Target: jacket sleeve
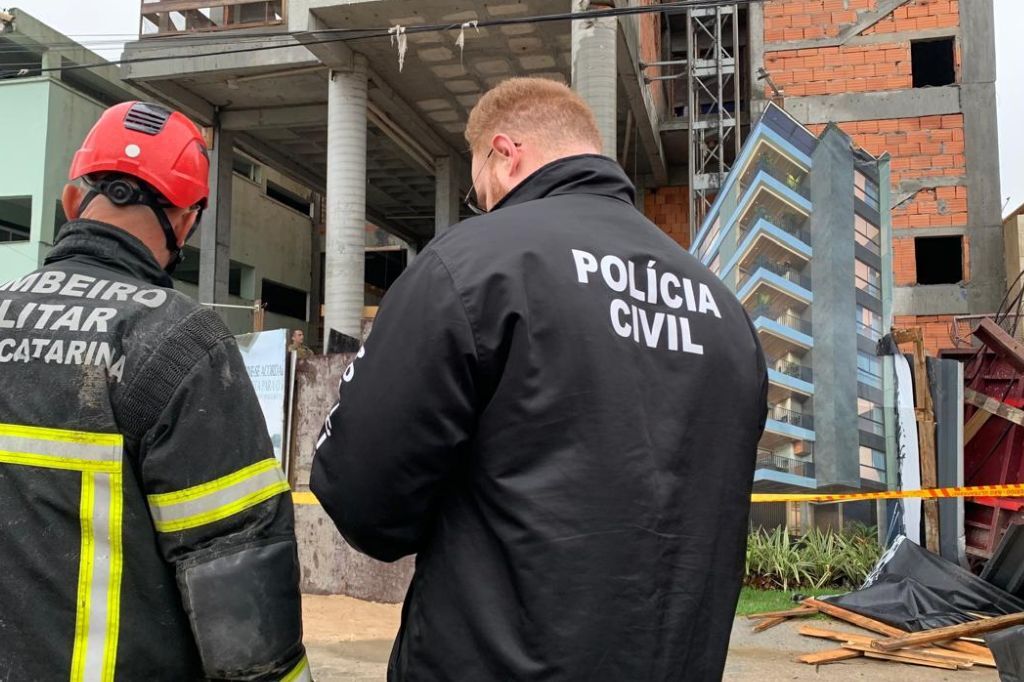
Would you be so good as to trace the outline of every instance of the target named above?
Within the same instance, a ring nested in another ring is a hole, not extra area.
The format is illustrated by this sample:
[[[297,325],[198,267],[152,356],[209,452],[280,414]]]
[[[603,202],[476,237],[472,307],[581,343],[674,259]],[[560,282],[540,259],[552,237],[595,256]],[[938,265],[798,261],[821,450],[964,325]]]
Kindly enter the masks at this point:
[[[290,489],[276,460],[257,399],[234,340],[227,335],[199,354],[193,344],[166,340],[153,355],[155,359],[148,368],[150,390],[171,380],[176,386],[141,441],[138,467],[161,551],[173,568],[207,677],[218,679],[243,680],[279,680],[293,673],[300,679],[307,667],[302,644],[298,562]]]
[[[368,340],[340,381],[340,399],[326,419],[313,462],[310,486],[347,541],[355,548],[379,560],[391,561],[419,551],[436,518],[438,501],[475,429],[477,353],[473,330],[463,302],[445,265],[432,250],[425,251],[387,294]]]

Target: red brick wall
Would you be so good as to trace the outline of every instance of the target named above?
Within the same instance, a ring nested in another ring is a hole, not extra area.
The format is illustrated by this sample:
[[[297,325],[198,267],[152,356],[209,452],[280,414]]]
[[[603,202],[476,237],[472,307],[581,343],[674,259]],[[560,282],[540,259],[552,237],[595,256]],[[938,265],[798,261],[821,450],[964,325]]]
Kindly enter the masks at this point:
[[[639,48],[641,60],[647,63],[662,61],[661,14],[655,13],[638,15],[637,20],[639,35]],[[666,103],[664,81],[653,81],[647,86],[651,94],[657,111],[663,111]],[[646,70],[645,75],[653,77],[661,74],[661,67],[652,67]],[[657,4],[657,0],[641,0],[640,5],[650,5]]]
[[[959,26],[959,3],[955,0],[912,0],[869,29],[864,34],[893,34],[893,42],[869,45],[852,45],[794,50],[767,51],[765,57],[765,68],[786,96],[799,96],[907,89],[912,87],[910,40],[899,41],[899,32]],[[764,6],[766,47],[770,50],[772,42],[806,40],[837,36],[846,27],[856,23],[860,11],[875,10],[875,0],[767,0]]]
[[[941,350],[955,348],[951,335],[951,331],[953,324],[953,315],[941,315],[939,316],[895,316],[894,323],[895,328],[907,328],[922,327],[925,349],[928,355],[937,356]],[[903,344],[901,349],[907,352],[913,351],[913,344]]]
[[[688,187],[683,186],[673,186],[646,191],[644,199],[645,215],[684,248],[689,248],[690,244]]]

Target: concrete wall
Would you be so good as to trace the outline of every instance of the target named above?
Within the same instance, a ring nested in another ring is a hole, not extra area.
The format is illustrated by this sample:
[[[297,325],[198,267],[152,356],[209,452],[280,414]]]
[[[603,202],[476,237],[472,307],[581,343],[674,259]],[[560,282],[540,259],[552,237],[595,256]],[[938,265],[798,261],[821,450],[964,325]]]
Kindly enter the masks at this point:
[[[1005,221],[1003,228],[1004,236],[1006,282],[1008,289],[1024,269],[1024,216],[1014,215]],[[1019,292],[1020,288],[1019,283],[1013,291],[1013,295]]]
[[[4,131],[4,146],[3,161],[0,165],[0,197],[32,197],[31,240],[26,242],[0,244],[0,278],[4,281],[18,277],[37,268],[41,261],[39,241],[44,230],[43,225],[46,204],[54,195],[54,189],[46,185],[47,134],[49,98],[52,85],[49,79],[36,78],[0,81],[0,130]]]
[[[300,196],[309,196],[311,191],[263,165],[259,182],[254,182],[236,173],[232,177],[233,200],[232,205],[231,260],[253,270],[252,298],[241,296],[229,296],[225,304],[250,306],[256,298],[262,298],[262,282],[264,278],[308,293],[311,285],[312,241],[312,218],[268,197],[265,192],[268,179]],[[221,308],[217,310],[235,335],[252,331],[252,315],[251,311]],[[312,326],[310,322],[267,312],[263,329],[301,328],[308,332]],[[193,298],[198,298],[198,286],[175,280],[175,288]],[[195,235],[189,245],[199,248],[199,237]],[[309,311],[310,318],[318,311]]]

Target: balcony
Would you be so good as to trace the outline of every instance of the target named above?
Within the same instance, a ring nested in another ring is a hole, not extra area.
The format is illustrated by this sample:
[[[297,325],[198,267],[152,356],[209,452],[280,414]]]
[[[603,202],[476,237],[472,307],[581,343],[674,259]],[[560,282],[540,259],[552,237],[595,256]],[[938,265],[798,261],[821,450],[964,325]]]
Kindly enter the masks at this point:
[[[768,399],[770,403],[775,404],[791,398],[804,399],[814,395],[813,374],[811,368],[799,363],[770,357],[766,357],[769,383]]]
[[[769,369],[784,375],[798,379],[807,383],[813,383],[813,373],[812,368],[799,363],[781,359],[775,359],[768,357],[767,362]]]
[[[791,313],[777,313],[769,306],[758,305],[748,311],[760,338],[766,355],[772,357],[780,357],[790,353],[801,355],[814,346],[810,321],[802,319]]]
[[[762,446],[773,450],[799,442],[811,442],[815,440],[813,416],[788,409],[776,404],[769,405],[768,417],[765,429],[761,442]]]
[[[769,405],[769,411],[768,418],[779,423],[791,425],[811,431],[814,429],[814,423],[813,416],[806,414],[790,410],[777,405]]]
[[[756,307],[802,311],[813,301],[810,278],[795,270],[787,263],[774,263],[763,261],[750,268],[741,267],[739,271],[739,285],[736,296],[746,307],[756,301]]]
[[[140,36],[144,38],[162,36],[284,26],[287,20],[287,0],[142,0],[140,14]]]
[[[857,332],[862,336],[872,341],[876,342],[881,339],[882,335],[881,331],[870,326],[858,320],[857,325]]]
[[[765,257],[759,257],[748,265],[739,267],[740,276],[738,283],[741,288],[758,270],[764,270],[775,274],[782,278],[794,283],[807,290],[811,289],[811,279],[788,263],[773,261]]]
[[[740,192],[744,191],[753,183],[757,173],[765,173],[783,183],[791,190],[810,200],[809,175],[807,169],[782,153],[766,141],[762,141],[752,158],[749,166],[739,181]]]
[[[771,450],[760,447],[757,452],[756,469],[790,474],[808,478],[814,478],[814,462],[809,460],[802,460],[777,454]]]

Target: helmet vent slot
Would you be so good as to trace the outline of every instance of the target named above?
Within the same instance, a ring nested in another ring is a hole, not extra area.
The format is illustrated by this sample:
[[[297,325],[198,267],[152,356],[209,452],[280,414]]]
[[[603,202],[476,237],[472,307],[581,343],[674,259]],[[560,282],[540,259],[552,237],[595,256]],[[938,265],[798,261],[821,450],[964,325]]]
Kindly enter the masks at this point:
[[[126,116],[124,125],[126,129],[135,131],[150,135],[157,135],[162,131],[172,112],[164,107],[154,104],[139,102],[131,108]]]

